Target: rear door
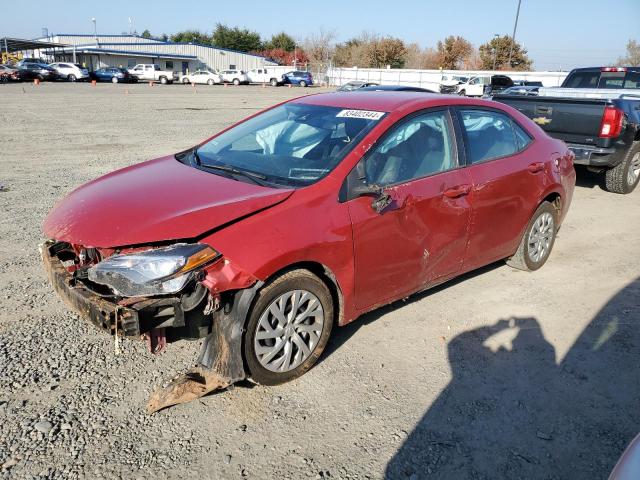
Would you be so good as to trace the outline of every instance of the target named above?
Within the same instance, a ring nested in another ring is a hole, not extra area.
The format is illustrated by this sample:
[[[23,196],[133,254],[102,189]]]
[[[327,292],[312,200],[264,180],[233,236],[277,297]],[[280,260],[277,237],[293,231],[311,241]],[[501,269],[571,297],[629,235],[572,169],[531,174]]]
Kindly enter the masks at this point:
[[[458,156],[452,120],[448,109],[423,111],[399,122],[381,138],[363,160],[367,183],[383,186],[390,199],[388,206],[379,213],[372,208],[372,197],[358,197],[349,201],[349,211],[352,223],[354,243],[356,306],[363,309],[387,302],[419,290],[440,277],[451,275],[459,271],[465,254],[470,216],[470,208],[467,196],[471,187],[470,179]]]
[[[463,133],[469,172],[473,185],[470,197],[473,207],[468,249],[464,269],[469,270],[504,258],[514,253],[523,230],[536,207],[544,187],[545,175],[549,173],[550,159],[545,159],[543,150],[534,144],[532,137],[508,115],[501,111],[484,108],[463,108],[458,109],[458,117]]]

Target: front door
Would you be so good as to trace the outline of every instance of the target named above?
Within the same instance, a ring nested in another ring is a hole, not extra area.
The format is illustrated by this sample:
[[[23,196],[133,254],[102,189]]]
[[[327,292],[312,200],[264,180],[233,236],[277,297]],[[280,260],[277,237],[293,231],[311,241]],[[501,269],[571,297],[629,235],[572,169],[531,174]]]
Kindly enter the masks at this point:
[[[391,203],[380,213],[372,209],[372,197],[359,197],[349,201],[349,210],[352,223],[354,244],[356,306],[361,309],[369,308],[401,297],[423,288],[438,278],[456,273],[460,270],[465,253],[469,230],[470,210],[467,195],[471,188],[471,182],[466,169],[459,166],[455,139],[449,111],[445,109],[420,113],[402,121],[381,138],[376,147],[364,158],[367,183],[385,187],[385,191],[391,198]]]

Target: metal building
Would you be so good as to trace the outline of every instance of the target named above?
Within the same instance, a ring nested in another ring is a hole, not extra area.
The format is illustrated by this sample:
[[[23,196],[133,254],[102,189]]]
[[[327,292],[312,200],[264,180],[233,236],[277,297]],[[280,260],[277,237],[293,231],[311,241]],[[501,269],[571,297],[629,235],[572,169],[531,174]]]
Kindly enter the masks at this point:
[[[246,70],[277,64],[263,57],[242,52],[193,43],[178,43],[145,38],[135,35],[56,34],[39,39],[56,44],[64,45],[64,47],[40,51],[33,55],[57,61],[65,61],[82,64],[91,70],[107,67],[115,67],[130,68],[139,63],[157,63],[164,69],[185,73],[202,68],[214,70],[237,69]]]

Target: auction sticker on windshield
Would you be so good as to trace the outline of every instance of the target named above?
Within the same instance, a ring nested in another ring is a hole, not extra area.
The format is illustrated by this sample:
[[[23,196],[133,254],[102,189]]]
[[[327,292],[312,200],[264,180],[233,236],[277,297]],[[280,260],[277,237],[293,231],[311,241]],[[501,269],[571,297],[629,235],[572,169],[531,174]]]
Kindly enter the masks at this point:
[[[335,116],[337,117],[352,118],[356,118],[372,120],[378,120],[384,116],[385,112],[370,111],[360,110],[342,110]]]

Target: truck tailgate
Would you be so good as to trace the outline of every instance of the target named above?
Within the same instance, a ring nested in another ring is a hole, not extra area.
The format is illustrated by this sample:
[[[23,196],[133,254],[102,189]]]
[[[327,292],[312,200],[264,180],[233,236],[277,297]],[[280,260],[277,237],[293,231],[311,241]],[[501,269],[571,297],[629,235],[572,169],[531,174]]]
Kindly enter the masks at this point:
[[[571,98],[543,97],[534,97],[510,95],[496,95],[493,100],[512,106],[534,121],[551,136],[562,140],[568,143],[591,145],[597,146],[601,123],[605,107],[609,101],[605,99]]]

